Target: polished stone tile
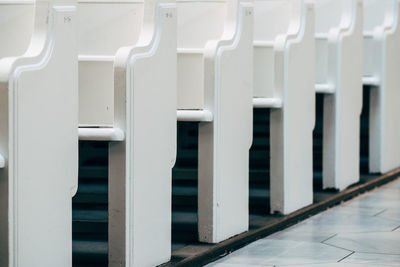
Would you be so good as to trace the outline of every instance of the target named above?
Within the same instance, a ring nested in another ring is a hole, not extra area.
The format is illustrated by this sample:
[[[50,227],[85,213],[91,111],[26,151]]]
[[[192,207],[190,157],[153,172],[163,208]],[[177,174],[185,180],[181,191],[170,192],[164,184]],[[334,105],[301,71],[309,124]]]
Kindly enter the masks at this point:
[[[282,231],[278,232],[266,238],[268,239],[289,240],[295,241],[312,242],[321,242],[333,236],[334,235],[333,233],[316,231],[307,231],[298,225],[296,225]]]
[[[343,205],[345,207],[349,207],[373,209],[386,209],[391,207],[395,207],[399,202],[400,200],[396,197],[381,195],[379,196],[368,196],[360,198],[355,201],[351,201]]]
[[[387,187],[393,184],[389,184],[384,188],[379,188],[373,191],[364,194],[360,196],[355,199],[344,204],[344,206],[349,206],[365,208],[383,208],[396,207],[392,205],[396,205],[400,200],[400,188]]]
[[[333,211],[330,211],[317,215],[297,225],[299,231],[311,233],[322,233],[328,236],[339,233],[368,232],[380,232],[391,231],[398,226],[398,221],[382,218],[375,216],[371,216],[360,213],[350,214],[342,213]]]
[[[400,255],[400,232],[374,232],[370,233],[353,233],[339,234],[323,242],[326,244],[334,245],[334,246],[350,250],[357,252],[368,253],[377,253],[392,254],[396,254]]]
[[[298,264],[292,265],[275,265],[275,267],[316,267],[361,267],[366,266],[370,267],[371,266],[377,267],[378,266],[374,264],[368,265],[370,264],[362,264],[352,263],[334,262],[336,263],[332,263],[314,264],[305,264],[307,265],[302,264],[296,265]],[[237,267],[239,266],[235,266],[233,267]],[[383,265],[378,265],[381,266]]]
[[[362,215],[373,216],[387,209],[388,208],[378,207],[364,207],[356,201],[350,205],[346,203],[339,206],[337,206],[328,210],[327,212],[332,212],[336,214],[342,214],[347,215],[345,214],[357,215],[361,216]]]
[[[393,201],[400,201],[400,189],[392,190],[388,190],[388,189],[384,191],[379,191],[373,194],[366,195],[364,199],[366,200],[390,202]],[[376,203],[374,204],[378,204],[380,203]]]
[[[347,263],[368,264],[370,265],[381,266],[385,265],[390,266],[400,266],[400,255],[380,254],[362,253],[358,253],[356,252],[343,260],[342,262]]]
[[[398,177],[397,180],[394,181],[385,185],[384,185],[381,187],[379,188],[385,189],[389,189],[396,188],[400,189],[400,180]]]
[[[288,240],[262,239],[240,250],[233,253],[218,261],[218,263],[241,264],[259,265],[263,266],[267,265],[290,264],[301,264],[324,263],[335,262],[353,253],[344,249],[334,247],[316,242],[301,242]]]
[[[205,266],[210,267],[253,267],[257,266],[270,267],[276,267],[273,265],[259,265],[243,264],[238,264],[222,263],[213,263]]]
[[[398,206],[399,207],[389,208],[387,209],[377,215],[376,216],[381,218],[393,220],[400,222],[400,200]]]
[[[387,266],[400,266],[400,178],[398,180],[357,198],[312,217],[300,223],[266,238],[255,242],[207,266],[228,267],[283,266],[336,267]]]

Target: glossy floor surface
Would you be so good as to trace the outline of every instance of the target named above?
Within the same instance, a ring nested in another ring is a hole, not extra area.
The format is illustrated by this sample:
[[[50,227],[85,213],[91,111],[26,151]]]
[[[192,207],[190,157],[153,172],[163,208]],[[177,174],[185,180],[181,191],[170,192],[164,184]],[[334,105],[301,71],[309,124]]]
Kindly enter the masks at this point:
[[[255,242],[207,266],[212,267],[266,266],[328,266],[348,267],[373,266],[400,266],[400,177],[397,180],[336,207],[319,214],[287,229]]]

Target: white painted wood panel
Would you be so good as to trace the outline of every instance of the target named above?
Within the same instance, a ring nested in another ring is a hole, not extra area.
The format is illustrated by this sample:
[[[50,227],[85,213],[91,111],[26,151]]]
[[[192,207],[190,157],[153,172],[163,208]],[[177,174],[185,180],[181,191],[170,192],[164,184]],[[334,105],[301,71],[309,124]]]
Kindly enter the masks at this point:
[[[360,141],[360,118],[362,106],[362,88],[363,48],[362,38],[363,16],[362,0],[316,0],[316,45],[317,83],[332,86],[333,92],[324,93],[323,118],[323,188],[333,188],[341,190],[359,181]]]
[[[400,68],[400,33],[399,0],[365,0],[364,3],[364,60],[364,81],[375,81],[370,92],[370,115],[369,122],[370,126],[369,137],[369,168],[371,172],[375,172],[384,173],[400,166],[400,142],[398,141],[400,134],[400,122],[398,118],[400,114],[400,106],[398,103],[400,99],[400,89],[399,91],[400,77],[398,71]]]
[[[75,1],[61,1],[37,0],[35,11],[17,1],[12,9],[16,11],[21,7],[21,12],[12,13],[15,17],[11,20],[0,22],[0,28],[9,26],[2,23],[17,23],[10,28],[22,30],[14,33],[1,30],[1,47],[16,48],[13,52],[1,50],[0,71],[0,154],[4,156],[5,166],[0,172],[0,266],[72,266],[72,196],[76,193],[78,174],[78,105],[76,31],[76,10]],[[0,0],[0,12],[9,10],[10,5],[4,10]],[[28,49],[27,44],[33,29],[33,36]],[[32,22],[33,16],[35,20],[34,28]],[[17,57],[3,58],[8,55]],[[7,34],[13,34],[9,39]]]

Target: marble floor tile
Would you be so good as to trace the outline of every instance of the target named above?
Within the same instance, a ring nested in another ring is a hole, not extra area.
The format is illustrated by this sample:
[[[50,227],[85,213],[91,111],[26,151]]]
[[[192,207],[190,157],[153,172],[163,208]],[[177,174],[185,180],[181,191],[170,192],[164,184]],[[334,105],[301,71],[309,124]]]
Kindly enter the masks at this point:
[[[276,267],[272,265],[259,265],[243,264],[237,264],[223,263],[219,263],[215,262],[217,263],[213,263],[205,266],[212,267],[255,267],[259,266],[266,267]]]
[[[323,242],[327,244],[357,252],[368,253],[374,253],[395,254],[400,255],[400,232],[373,232],[369,233],[349,233],[343,234],[341,233]]]
[[[378,207],[364,207],[356,202],[351,205],[344,204],[327,210],[327,212],[332,212],[338,214],[342,214],[347,215],[345,214],[360,215],[364,215],[373,216],[387,209],[388,208]]]
[[[329,267],[400,266],[400,179],[324,212],[268,237],[257,241],[241,249],[230,254],[214,263],[207,266],[227,267],[286,266]]]
[[[391,266],[400,266],[400,255],[381,254],[363,253],[358,253],[356,252],[351,255],[340,262],[347,263],[367,264],[371,265],[380,266],[384,265]]]
[[[398,207],[395,207],[386,209],[382,212],[376,215],[376,216],[381,218],[394,220],[399,222],[400,224],[400,199],[398,203]]]
[[[354,201],[351,201],[342,205],[345,207],[368,208],[379,209],[386,209],[392,207],[394,207],[400,200],[400,199],[396,199],[395,197],[391,197],[383,195],[379,195],[381,196],[369,196],[363,197]]]
[[[377,265],[373,264],[369,265],[370,264],[362,264],[352,263],[334,262],[336,263],[332,263],[314,264],[309,264],[303,265],[305,264],[293,265],[275,265],[275,267],[361,267],[365,266],[372,267],[377,267]],[[378,266],[383,266],[384,265],[380,265]],[[238,266],[233,266],[236,267]]]
[[[259,265],[263,266],[283,264],[302,264],[323,263],[336,262],[352,253],[353,252],[343,249],[334,247],[316,242],[302,242],[286,240],[263,239],[229,255],[216,262],[218,263],[241,264]]]
[[[296,229],[295,232],[300,233],[309,233],[314,236],[323,238],[324,237],[328,238],[335,234],[342,233],[353,233],[376,232],[389,232],[396,228],[399,224],[397,221],[373,216],[366,216],[357,214],[344,216],[345,215],[331,214],[330,215],[324,216],[313,217],[296,225]],[[321,241],[320,239],[315,241]]]
[[[282,231],[278,232],[272,235],[267,237],[267,239],[289,240],[295,241],[314,242],[321,242],[335,235],[334,233],[315,231],[306,231],[301,227],[297,225],[296,225]]]
[[[370,200],[389,201],[399,201],[400,199],[400,189],[391,190],[379,191],[374,194],[370,194],[364,197],[366,198],[363,199]]]
[[[400,179],[398,179],[388,184],[382,186],[381,188],[383,189],[387,189],[396,188],[400,189]]]

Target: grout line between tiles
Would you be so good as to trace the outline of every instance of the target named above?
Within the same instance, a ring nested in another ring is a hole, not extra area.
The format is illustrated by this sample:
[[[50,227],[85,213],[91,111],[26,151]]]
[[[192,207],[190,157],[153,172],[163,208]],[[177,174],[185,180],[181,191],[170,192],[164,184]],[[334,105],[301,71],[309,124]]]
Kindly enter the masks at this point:
[[[320,241],[320,243],[324,243],[326,241],[338,235],[339,234],[333,234],[333,235],[329,237],[324,240]]]
[[[259,229],[256,229],[225,241],[213,246],[206,251],[186,258],[176,263],[171,263],[171,262],[161,265],[164,267],[202,266],[218,259],[228,250],[233,251],[237,250],[257,240],[261,239],[295,224],[300,221],[304,221],[307,217],[321,213],[323,211],[346,202],[351,199],[354,199],[364,193],[373,191],[383,185],[396,180],[400,183],[400,168],[373,179],[370,181],[360,185],[342,191],[333,196],[307,207],[293,213],[264,226]],[[325,241],[321,244],[323,244],[350,252],[355,252],[350,250],[325,243]]]
[[[326,241],[320,243],[322,243],[322,244],[333,247],[344,250],[351,252],[355,253],[354,252],[354,251],[341,247],[327,243],[324,242]]]
[[[377,216],[388,210],[388,208],[385,209],[373,215],[374,216],[372,217]]]
[[[353,250],[352,252],[344,257],[337,262],[340,262],[349,257],[355,253]]]
[[[392,231],[393,232],[400,228],[400,224],[399,226],[395,227]]]

